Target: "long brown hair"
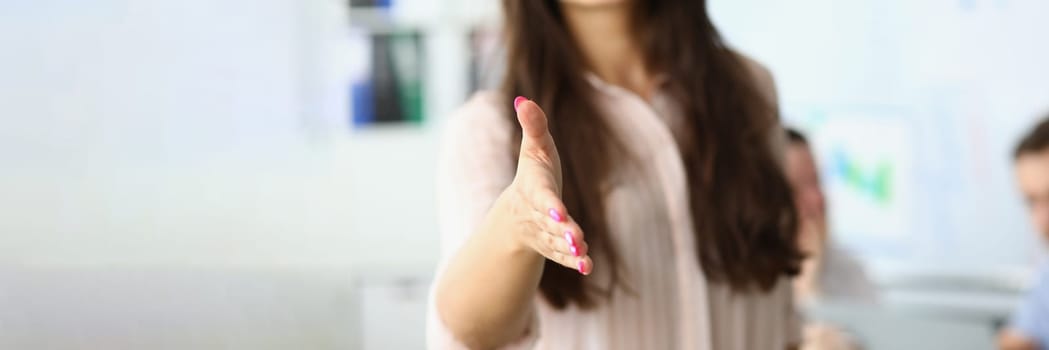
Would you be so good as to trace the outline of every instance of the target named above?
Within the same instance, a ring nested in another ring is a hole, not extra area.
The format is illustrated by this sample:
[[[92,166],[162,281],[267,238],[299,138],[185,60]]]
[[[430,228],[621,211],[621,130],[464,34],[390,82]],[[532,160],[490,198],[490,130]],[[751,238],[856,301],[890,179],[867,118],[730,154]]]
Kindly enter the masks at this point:
[[[779,131],[774,105],[763,96],[744,60],[729,49],[708,17],[705,0],[633,0],[633,26],[648,69],[672,77],[661,90],[679,105],[691,130],[681,152],[687,171],[698,261],[708,281],[726,283],[736,291],[770,290],[781,276],[797,274],[801,254],[795,245],[796,217],[790,190],[773,151],[772,134]],[[553,307],[562,308],[574,303],[584,308],[592,307],[600,294],[608,295],[619,282],[621,269],[603,205],[610,175],[616,165],[613,153],[603,149],[622,146],[593,102],[594,89],[584,76],[587,66],[567,26],[558,0],[504,0],[508,64],[503,89],[508,96],[527,96],[543,107],[550,119],[550,129],[562,159],[563,199],[570,214],[582,226],[593,257],[603,263],[599,268],[610,269],[611,286],[589,286],[578,273],[547,260],[539,289]]]

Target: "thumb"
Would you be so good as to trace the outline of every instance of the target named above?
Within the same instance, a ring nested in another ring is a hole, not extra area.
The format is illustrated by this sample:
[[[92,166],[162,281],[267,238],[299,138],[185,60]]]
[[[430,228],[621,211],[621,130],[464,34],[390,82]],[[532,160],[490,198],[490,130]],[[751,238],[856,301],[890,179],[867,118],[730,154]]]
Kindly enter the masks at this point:
[[[538,105],[524,97],[518,96],[514,101],[514,106],[517,113],[518,120],[522,128],[524,141],[538,141],[542,142],[548,134],[548,123],[546,115]]]
[[[559,161],[556,148],[552,137],[548,129],[548,119],[542,109],[534,102],[519,96],[514,100],[514,104],[518,120],[522,128],[521,153],[522,156],[531,156],[544,161],[552,166],[557,166]]]
[[[517,97],[514,102],[518,120],[522,128],[522,136],[520,152],[521,160],[518,171],[520,172],[522,164],[535,164],[540,165],[548,172],[553,182],[551,185],[556,185],[559,192],[561,183],[560,160],[553,138],[548,129],[548,119],[542,109],[535,103],[523,97]]]

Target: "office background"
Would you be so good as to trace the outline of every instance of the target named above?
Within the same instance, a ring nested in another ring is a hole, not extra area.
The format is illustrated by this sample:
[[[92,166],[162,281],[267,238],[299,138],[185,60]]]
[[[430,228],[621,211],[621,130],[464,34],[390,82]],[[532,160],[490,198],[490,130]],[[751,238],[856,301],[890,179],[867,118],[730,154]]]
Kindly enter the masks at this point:
[[[422,305],[438,250],[433,182],[436,146],[445,117],[497,68],[478,63],[478,52],[486,54],[485,33],[499,24],[497,0],[395,1],[389,6],[331,0],[95,0],[13,0],[0,2],[0,154],[0,310],[0,348],[417,348],[422,340]],[[811,311],[814,316],[848,322],[874,348],[987,348],[993,326],[1027,283],[1041,250],[1013,187],[1008,153],[1017,136],[1049,107],[1048,3],[1034,0],[859,1],[713,0],[709,6],[723,34],[743,52],[766,64],[776,76],[785,120],[813,134],[830,194],[834,236],[865,259],[889,298],[875,311],[828,306]],[[403,122],[379,122],[359,116],[368,100],[358,92],[415,91],[420,120],[405,114]],[[417,88],[354,90],[360,81],[375,80],[377,50],[402,56],[394,69],[415,71]],[[408,37],[377,45],[375,34],[404,34]]]

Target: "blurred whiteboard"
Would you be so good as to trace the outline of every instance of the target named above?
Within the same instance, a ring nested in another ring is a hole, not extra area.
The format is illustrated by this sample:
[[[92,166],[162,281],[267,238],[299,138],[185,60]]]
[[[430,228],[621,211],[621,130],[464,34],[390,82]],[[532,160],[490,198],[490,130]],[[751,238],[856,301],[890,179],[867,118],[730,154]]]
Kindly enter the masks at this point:
[[[824,0],[722,0],[711,2],[712,17],[732,45],[768,66],[777,78],[782,112],[787,123],[805,130],[813,140],[821,162],[821,174],[828,191],[834,236],[869,259],[960,270],[973,268],[1030,266],[1041,252],[1013,185],[1010,152],[1019,135],[1049,110],[1049,24],[1043,17],[1049,10],[1049,2],[1034,0],[936,0],[932,1],[874,0],[847,2]]]

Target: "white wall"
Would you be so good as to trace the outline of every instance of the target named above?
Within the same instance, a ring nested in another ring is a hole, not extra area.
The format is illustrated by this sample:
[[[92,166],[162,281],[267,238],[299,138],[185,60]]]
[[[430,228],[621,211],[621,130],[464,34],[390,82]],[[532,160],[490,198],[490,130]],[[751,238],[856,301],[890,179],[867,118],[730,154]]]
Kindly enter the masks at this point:
[[[436,258],[432,192],[433,125],[419,129],[353,133],[339,126],[346,89],[338,77],[339,42],[346,28],[340,1],[254,0],[211,1],[109,0],[100,1],[45,0],[0,2],[0,113],[3,123],[0,133],[0,263],[20,265],[330,265],[383,264],[428,266]]]
[[[467,77],[465,24],[492,8],[456,1],[453,11],[425,0],[396,10],[427,28],[427,122],[424,126],[352,130],[348,126],[346,63],[361,53],[348,51],[345,0],[98,0],[0,1],[0,247],[0,301],[11,312],[0,318],[0,343],[18,347],[79,348],[87,345],[120,348],[132,343],[148,347],[219,348],[233,344],[285,344],[317,348],[388,347],[389,342],[422,345],[422,299],[438,252],[433,181],[441,118],[464,100]],[[201,313],[219,321],[203,324],[186,319]],[[257,300],[275,300],[275,295],[286,300],[272,305],[256,305]],[[55,309],[82,310],[71,314],[53,313]],[[441,19],[455,17],[449,26]]]

